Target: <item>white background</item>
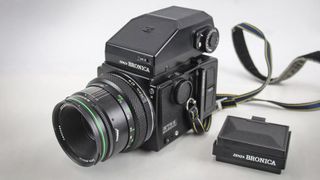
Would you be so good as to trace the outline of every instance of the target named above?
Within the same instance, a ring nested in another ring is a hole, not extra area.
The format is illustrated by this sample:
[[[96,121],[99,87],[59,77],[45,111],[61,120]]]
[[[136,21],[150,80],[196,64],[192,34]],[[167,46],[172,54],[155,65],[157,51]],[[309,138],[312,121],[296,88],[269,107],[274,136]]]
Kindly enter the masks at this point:
[[[51,115],[54,105],[69,95],[85,87],[86,83],[96,76],[96,67],[104,61],[104,43],[133,17],[172,5],[176,5],[203,10],[212,15],[221,36],[219,47],[212,55],[219,58],[218,92],[242,93],[256,88],[261,84],[241,66],[234,51],[231,39],[231,28],[238,23],[245,21],[254,24],[264,31],[272,45],[274,61],[274,75],[279,75],[289,62],[297,56],[320,49],[320,1],[316,0],[292,1],[257,1],[253,0],[211,1],[196,0],[190,1],[119,1],[90,1],[6,0],[0,0],[0,179],[105,179],[162,179],[251,179],[320,179],[320,112],[297,112],[284,110],[263,104],[246,104],[233,109],[228,109],[214,114],[212,127],[209,133],[203,136],[185,135],[159,152],[147,152],[139,150],[114,156],[111,160],[90,168],[79,167],[65,155],[54,136],[51,120]],[[289,155],[286,168],[280,176],[274,174],[215,161],[211,154],[213,142],[227,114],[249,118],[253,115],[265,117],[271,122],[289,125],[292,132]],[[288,102],[300,102],[320,99],[319,64],[307,63],[304,69],[293,78],[281,84],[269,87],[258,97]],[[266,71],[263,56],[263,42],[249,37],[250,51],[262,73]]]

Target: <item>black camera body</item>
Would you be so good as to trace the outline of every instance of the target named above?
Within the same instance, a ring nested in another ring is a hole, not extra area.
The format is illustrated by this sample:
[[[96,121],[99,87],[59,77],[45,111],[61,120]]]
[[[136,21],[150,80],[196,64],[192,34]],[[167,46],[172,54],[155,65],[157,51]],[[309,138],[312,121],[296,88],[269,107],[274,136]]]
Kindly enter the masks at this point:
[[[211,52],[216,48],[218,41],[218,32],[215,28],[213,22],[212,17],[201,11],[194,10],[178,7],[170,7],[134,18],[107,42],[105,50],[106,59],[104,64],[98,68],[98,76],[102,76],[107,73],[114,72],[124,73],[128,75],[141,85],[142,89],[146,92],[152,103],[154,109],[155,119],[154,129],[151,138],[143,144],[142,149],[157,151],[188,131],[191,127],[190,122],[187,120],[186,103],[190,97],[197,101],[200,119],[211,118],[211,113],[215,110],[217,71],[217,59],[209,56],[203,55],[203,52]]]
[[[218,44],[219,34],[213,23],[212,17],[201,11],[177,7],[169,7],[133,19],[128,23],[106,43],[105,54],[107,59],[98,69],[98,77],[89,82],[86,88],[69,96],[55,106],[52,119],[55,134],[62,148],[73,161],[82,166],[91,166],[108,159],[116,153],[130,151],[141,147],[148,150],[158,151],[165,146],[194,127],[201,122],[211,122],[211,113],[215,110],[217,71],[217,59],[203,54],[205,52],[209,53],[214,51]],[[202,128],[210,124],[204,125],[200,124]]]

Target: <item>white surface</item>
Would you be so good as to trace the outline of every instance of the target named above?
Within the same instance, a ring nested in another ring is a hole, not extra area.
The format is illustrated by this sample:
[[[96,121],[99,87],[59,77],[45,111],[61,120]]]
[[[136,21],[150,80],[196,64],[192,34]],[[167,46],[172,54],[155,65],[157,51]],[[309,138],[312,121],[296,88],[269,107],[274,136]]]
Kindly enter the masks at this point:
[[[316,0],[292,1],[241,1],[237,0],[229,1],[159,1],[155,2],[147,1],[90,1],[0,0],[0,122],[0,179],[96,179],[154,179],[204,179],[208,180],[233,179],[320,179],[320,112],[298,112],[288,111],[262,105],[242,105],[237,108],[224,110],[214,115],[214,120],[210,132],[203,136],[186,135],[159,152],[145,152],[140,150],[115,156],[110,160],[90,168],[79,167],[65,155],[54,136],[51,121],[52,109],[56,103],[72,93],[82,89],[96,74],[96,67],[104,61],[104,43],[130,19],[139,15],[172,5],[177,5],[203,10],[212,15],[221,35],[221,39],[218,49],[212,55],[219,58],[218,92],[242,93],[253,89],[261,85],[243,69],[235,54],[231,39],[231,28],[238,23],[245,21],[252,23],[262,29],[272,44],[274,61],[274,75],[278,75],[292,59],[299,55],[318,50],[320,46],[320,15],[319,11],[320,1]],[[267,121],[289,125],[292,131],[289,156],[286,169],[280,176],[274,174],[224,163],[216,162],[211,154],[213,142],[227,114],[249,118],[253,115],[266,117]],[[268,87],[259,97],[291,102],[299,102],[319,99],[319,65],[309,62],[297,76],[277,86]],[[262,48],[263,42],[250,39],[251,44],[250,49],[260,69],[265,70]]]

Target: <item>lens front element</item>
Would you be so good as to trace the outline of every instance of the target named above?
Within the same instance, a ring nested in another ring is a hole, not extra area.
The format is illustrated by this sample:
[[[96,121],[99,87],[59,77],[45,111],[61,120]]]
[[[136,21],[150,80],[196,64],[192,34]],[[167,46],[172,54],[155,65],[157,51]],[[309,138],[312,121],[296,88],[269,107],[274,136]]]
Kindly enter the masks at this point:
[[[104,159],[108,146],[108,140],[104,126],[102,121],[98,114],[85,103],[85,99],[77,96],[73,96],[66,99],[63,104],[58,104],[54,112],[54,126],[56,134],[61,146],[70,157],[79,164],[85,166],[89,166],[96,163],[100,159]]]

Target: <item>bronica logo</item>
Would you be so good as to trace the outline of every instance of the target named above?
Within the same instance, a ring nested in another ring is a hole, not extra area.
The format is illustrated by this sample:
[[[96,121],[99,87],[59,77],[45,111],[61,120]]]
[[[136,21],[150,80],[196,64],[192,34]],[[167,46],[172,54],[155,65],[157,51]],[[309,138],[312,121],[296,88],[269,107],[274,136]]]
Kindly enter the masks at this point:
[[[276,164],[274,160],[260,157],[255,156],[251,155],[246,155],[246,160],[260,163],[267,164],[272,166],[276,166]]]
[[[148,67],[138,64],[132,62],[128,62],[128,66],[136,69],[144,71],[150,73],[150,71]]]

